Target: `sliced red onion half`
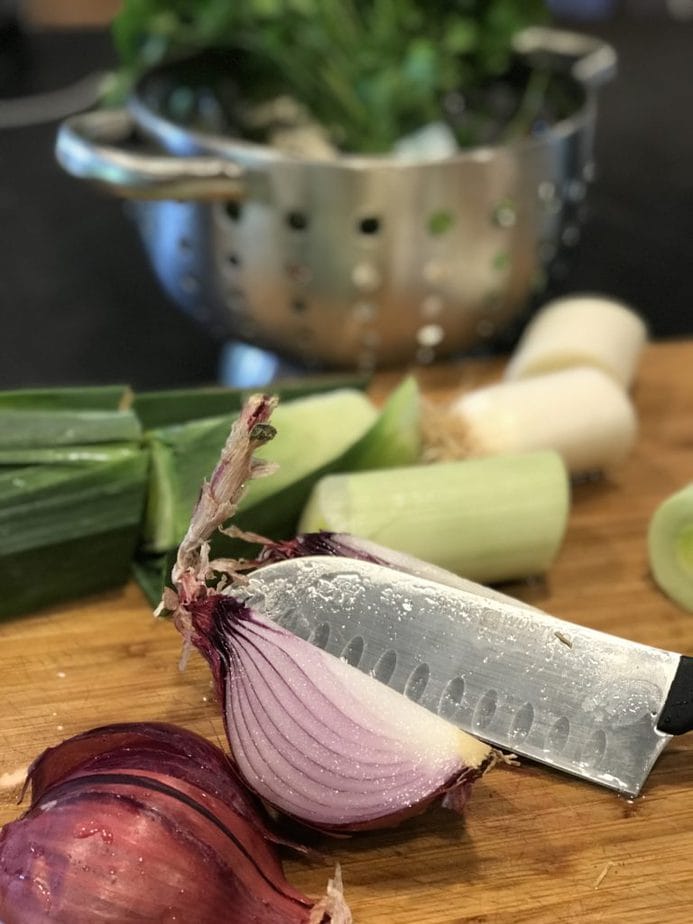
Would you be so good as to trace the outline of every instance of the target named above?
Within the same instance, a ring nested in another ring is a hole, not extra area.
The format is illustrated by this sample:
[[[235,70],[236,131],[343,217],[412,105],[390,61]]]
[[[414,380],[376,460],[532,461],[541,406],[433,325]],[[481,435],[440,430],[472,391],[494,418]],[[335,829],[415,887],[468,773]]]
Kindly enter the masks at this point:
[[[322,924],[348,924],[352,920],[338,887],[331,885],[328,897],[316,904],[294,889],[284,878],[268,816],[258,800],[244,787],[225,754],[201,737],[167,724],[124,724],[95,729],[44,752],[29,769],[33,803],[21,818],[0,830],[0,920],[5,924],[82,924],[104,922],[185,922],[191,924],[232,919],[237,924]]]
[[[192,610],[192,641],[209,660],[221,696],[230,746],[239,770],[252,789],[278,809],[317,828],[336,830],[353,830],[386,826],[424,809],[436,798],[448,793],[456,808],[463,806],[470,783],[478,777],[491,758],[491,748],[355,668],[288,632],[228,595],[213,595]]]
[[[187,643],[199,648],[211,665],[224,710],[229,743],[238,768],[252,789],[278,809],[315,827],[332,830],[353,830],[387,825],[423,809],[443,794],[448,804],[462,807],[470,784],[491,761],[492,749],[372,678],[283,629],[224,592],[225,584],[239,582],[239,562],[209,561],[209,539],[235,509],[247,480],[258,472],[251,453],[271,436],[272,399],[258,395],[247,403],[232,430],[209,482],[205,483],[171,575],[176,590],[165,594],[162,606],[171,612]],[[269,549],[254,565],[293,554],[315,554],[316,542],[323,550],[318,554],[343,554],[350,537],[321,534],[285,543],[268,543]],[[374,549],[353,549],[347,555],[382,560]]]

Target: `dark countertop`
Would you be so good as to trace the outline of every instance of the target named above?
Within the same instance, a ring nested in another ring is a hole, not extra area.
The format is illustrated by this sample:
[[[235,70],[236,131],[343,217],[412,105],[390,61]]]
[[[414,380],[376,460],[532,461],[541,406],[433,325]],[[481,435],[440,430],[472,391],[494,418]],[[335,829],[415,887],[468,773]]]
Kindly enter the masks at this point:
[[[216,377],[220,345],[170,304],[154,279],[123,203],[100,194],[62,173],[53,156],[56,122],[26,128],[0,129],[0,322],[0,387],[42,384],[125,381],[141,388],[210,381]],[[650,17],[579,26],[611,41],[619,55],[619,77],[603,90],[596,143],[597,175],[582,241],[573,254],[567,274],[553,283],[552,293],[595,290],[627,301],[646,318],[656,339],[693,333],[693,23]],[[59,88],[94,71],[110,67],[114,59],[108,36],[100,32],[31,34],[19,45],[5,35],[0,41],[0,96],[11,97]]]

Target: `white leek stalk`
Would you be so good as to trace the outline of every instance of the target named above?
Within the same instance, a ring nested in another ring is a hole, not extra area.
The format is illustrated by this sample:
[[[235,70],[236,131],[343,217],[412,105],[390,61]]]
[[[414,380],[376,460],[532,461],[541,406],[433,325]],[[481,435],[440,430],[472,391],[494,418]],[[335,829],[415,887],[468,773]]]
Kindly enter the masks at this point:
[[[556,556],[564,535],[569,505],[569,484],[566,469],[556,452],[505,454],[496,457],[326,476],[315,486],[300,521],[300,533],[321,530],[351,534],[418,557],[475,581],[486,583],[527,577],[545,572]]]
[[[686,610],[693,612],[693,482],[662,502],[655,512],[650,522],[648,533],[648,548],[650,567],[655,581],[664,593]]]
[[[638,360],[647,338],[646,326],[636,313],[622,303],[600,296],[584,295],[563,298],[550,302],[539,311],[526,328],[506,368],[505,379],[518,379],[570,366],[589,365],[602,369],[624,388],[631,386],[637,368]]]
[[[638,426],[635,411],[625,392],[604,372],[590,367],[576,367],[516,381],[503,382],[467,392],[449,408],[461,433],[465,451],[472,456],[521,451],[551,449],[559,453],[572,474],[600,471],[612,468],[626,458],[635,441]]]

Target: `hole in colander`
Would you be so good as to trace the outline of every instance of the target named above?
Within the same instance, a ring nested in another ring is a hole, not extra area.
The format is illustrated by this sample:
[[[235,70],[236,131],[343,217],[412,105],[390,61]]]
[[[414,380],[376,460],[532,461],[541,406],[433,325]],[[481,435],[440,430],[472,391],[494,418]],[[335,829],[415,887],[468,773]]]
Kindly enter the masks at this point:
[[[291,229],[299,231],[306,230],[308,226],[308,218],[305,213],[297,210],[294,210],[287,213],[286,220],[287,224]]]
[[[301,314],[305,312],[307,308],[307,304],[304,300],[300,299],[293,299],[290,306],[293,313],[297,314]]]
[[[230,253],[227,257],[229,263],[235,267],[239,267],[241,262],[239,255],[235,253]]]
[[[428,324],[419,328],[416,334],[417,342],[424,347],[434,347],[441,343],[444,338],[445,333],[443,327],[438,324]]]
[[[537,193],[539,200],[545,203],[551,203],[556,197],[556,188],[554,183],[550,181],[543,181],[538,184]]]
[[[511,228],[516,224],[517,218],[517,209],[515,204],[511,199],[507,198],[497,204],[493,211],[492,220],[495,225],[502,228]]]
[[[503,271],[509,268],[510,264],[510,254],[506,251],[499,251],[494,256],[492,260],[492,265],[493,269],[499,272]]]
[[[379,217],[375,216],[366,216],[359,220],[358,228],[361,234],[368,235],[376,235],[381,229],[381,221]]]
[[[224,207],[226,213],[231,220],[235,222],[239,221],[242,215],[242,207],[239,202],[231,201],[226,203]]]
[[[363,292],[373,292],[378,288],[381,282],[381,278],[379,270],[374,264],[367,262],[362,262],[355,265],[352,272],[352,280],[355,287]]]
[[[566,197],[570,202],[577,203],[581,202],[584,200],[586,193],[586,187],[584,182],[578,179],[572,179],[566,184],[565,193]]]
[[[187,237],[184,236],[179,239],[178,243],[178,247],[181,251],[186,252],[190,251],[192,248],[192,244],[191,240]]]
[[[440,236],[446,233],[453,226],[455,219],[454,215],[450,210],[441,209],[430,214],[428,220],[428,230],[431,235],[436,236]]]
[[[443,299],[440,295],[430,294],[423,299],[421,305],[421,314],[423,318],[431,319],[437,317],[442,313],[444,305]]]

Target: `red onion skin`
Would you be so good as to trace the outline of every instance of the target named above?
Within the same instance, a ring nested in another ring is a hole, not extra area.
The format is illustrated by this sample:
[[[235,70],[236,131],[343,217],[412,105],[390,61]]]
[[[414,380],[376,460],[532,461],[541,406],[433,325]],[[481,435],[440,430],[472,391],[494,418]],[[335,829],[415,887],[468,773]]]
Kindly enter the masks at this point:
[[[5,924],[98,924],[102,922],[184,922],[190,924],[232,920],[237,924],[308,924],[314,904],[287,883],[269,836],[268,820],[259,802],[228,771],[227,757],[202,738],[174,727],[158,724],[117,726],[95,730],[49,750],[31,766],[32,804],[26,814],[0,831],[0,920]]]

